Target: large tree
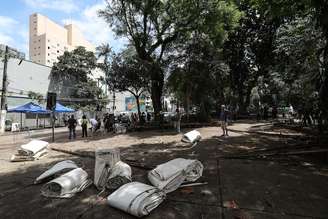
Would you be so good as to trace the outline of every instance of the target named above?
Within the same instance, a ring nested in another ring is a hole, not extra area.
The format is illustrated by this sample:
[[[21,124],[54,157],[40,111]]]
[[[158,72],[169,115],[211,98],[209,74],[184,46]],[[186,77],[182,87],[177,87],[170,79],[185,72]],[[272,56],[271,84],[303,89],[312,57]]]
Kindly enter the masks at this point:
[[[217,39],[215,32],[224,28],[224,22],[228,23],[231,16],[227,16],[230,12],[226,10],[228,4],[232,4],[226,1],[202,0],[172,0],[168,1],[158,0],[147,0],[143,1],[127,0],[115,0],[107,2],[107,7],[99,12],[100,16],[106,19],[116,33],[127,37],[136,50],[139,59],[146,63],[150,67],[148,72],[150,80],[150,84],[151,96],[155,113],[155,118],[158,119],[161,108],[161,99],[164,85],[165,71],[163,67],[163,61],[170,50],[172,45],[179,41],[185,40],[191,35],[193,31],[200,27],[207,22],[209,25],[204,25],[204,28],[212,29],[212,37]],[[226,20],[215,19],[215,17],[225,17]]]
[[[281,0],[275,1],[255,0],[251,0],[254,4],[256,9],[263,12],[269,17],[279,19],[288,22],[297,19],[306,17],[311,14],[312,19],[311,23],[315,28],[318,31],[322,32],[323,42],[317,52],[318,60],[321,66],[319,71],[320,77],[319,93],[320,99],[319,106],[321,114],[327,119],[328,115],[328,99],[327,95],[328,89],[328,26],[328,1],[324,0]]]
[[[141,95],[148,91],[149,85],[149,75],[147,74],[148,68],[147,64],[141,60],[135,55],[128,50],[124,51],[117,55],[113,55],[113,56],[109,72],[106,76],[106,81],[109,86],[121,92],[125,91],[131,93],[135,97],[137,105],[138,114],[141,119],[140,100]]]
[[[53,65],[50,76],[50,81],[49,90],[57,93],[58,98],[70,102],[77,107],[84,107],[90,105],[94,106],[98,98],[101,93],[101,89],[97,87],[97,83],[91,78],[92,72],[96,66],[96,58],[93,52],[88,51],[83,47],[79,47],[70,52],[65,52],[62,56],[58,57],[58,62]]]
[[[280,24],[280,20],[269,17],[262,11],[256,10],[250,0],[240,1],[239,8],[244,14],[236,31],[230,32],[229,37],[224,46],[224,54],[227,62],[231,68],[230,81],[230,87],[232,92],[231,97],[235,103],[238,103],[241,113],[245,113],[250,103],[252,90],[257,84],[260,77],[262,77],[265,82],[273,63],[272,64],[274,45],[275,33]]]

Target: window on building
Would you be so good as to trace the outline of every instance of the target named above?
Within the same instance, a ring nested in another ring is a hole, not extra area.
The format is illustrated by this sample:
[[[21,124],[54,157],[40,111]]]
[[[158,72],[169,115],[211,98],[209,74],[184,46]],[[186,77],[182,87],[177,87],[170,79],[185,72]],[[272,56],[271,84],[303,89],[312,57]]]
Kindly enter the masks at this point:
[[[38,48],[40,49],[40,45]]]
[[[58,43],[57,46],[60,46]]]
[[[49,42],[50,42],[49,38],[48,41]]]
[[[57,53],[59,53],[59,50],[57,50]]]
[[[48,49],[50,49],[50,46],[48,46]]]
[[[48,56],[50,56],[50,53],[48,53]]]
[[[40,42],[40,39],[37,41]]]

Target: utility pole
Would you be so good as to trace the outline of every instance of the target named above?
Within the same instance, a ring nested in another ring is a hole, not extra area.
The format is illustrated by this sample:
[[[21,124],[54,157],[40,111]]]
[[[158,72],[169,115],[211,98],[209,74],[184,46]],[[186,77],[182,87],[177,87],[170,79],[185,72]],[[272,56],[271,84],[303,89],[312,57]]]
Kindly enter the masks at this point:
[[[0,124],[0,133],[4,133],[5,132],[5,128],[6,112],[7,112],[6,105],[7,84],[7,70],[8,58],[9,48],[7,45],[5,48],[4,62],[3,73],[2,85],[1,102],[1,107]]]

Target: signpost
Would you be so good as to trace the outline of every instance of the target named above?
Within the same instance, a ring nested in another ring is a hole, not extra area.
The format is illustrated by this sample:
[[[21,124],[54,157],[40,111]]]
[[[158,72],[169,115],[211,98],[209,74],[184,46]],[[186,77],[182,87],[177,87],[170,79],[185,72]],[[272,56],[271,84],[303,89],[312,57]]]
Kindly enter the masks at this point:
[[[51,110],[51,115],[52,131],[52,141],[53,143],[55,139],[54,134],[55,118],[54,112],[56,105],[56,97],[57,97],[56,93],[48,92],[47,95],[47,110]]]

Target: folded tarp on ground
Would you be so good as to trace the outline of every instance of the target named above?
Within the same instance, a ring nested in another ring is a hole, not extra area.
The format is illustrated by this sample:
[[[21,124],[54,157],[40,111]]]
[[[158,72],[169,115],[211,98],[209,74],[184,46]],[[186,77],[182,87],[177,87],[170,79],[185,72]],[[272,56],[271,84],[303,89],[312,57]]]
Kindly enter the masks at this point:
[[[132,172],[131,167],[127,164],[121,161],[120,161],[116,163],[112,169],[110,169],[110,174],[108,180],[106,184],[106,188],[111,189],[116,189],[125,184],[131,182],[132,179],[131,178]]]
[[[99,189],[103,189],[105,186],[109,177],[111,168],[113,168],[118,161],[120,161],[120,153],[119,149],[107,149],[97,148],[95,152],[95,157],[96,161],[95,161],[94,182],[95,186]]]
[[[33,140],[29,142],[29,143],[21,145],[19,149],[18,150],[19,154],[22,155],[28,156],[32,156],[45,149],[46,149],[49,144],[48,142],[40,140]]]
[[[21,145],[19,149],[17,154],[13,155],[12,156],[10,160],[13,162],[24,161],[32,161],[39,158],[47,153],[47,147],[49,144],[48,142],[40,140],[33,140],[29,142],[29,143]]]
[[[72,169],[78,168],[78,167],[73,161],[69,160],[64,160],[66,161],[62,161],[58,163],[57,163],[49,169],[43,173],[38,177],[37,178],[34,183],[39,183],[48,179],[59,174],[64,174],[62,173],[67,172]]]
[[[196,160],[192,160],[180,158],[177,158],[160,165],[159,165],[154,169],[148,173],[148,178],[151,183],[156,187],[162,190],[166,193],[171,192],[175,190],[184,182],[193,182],[202,176],[203,166],[200,161]]]
[[[117,190],[108,196],[107,200],[109,205],[124,211],[135,216],[140,217],[147,215],[154,209],[164,201],[165,197],[165,193],[157,188],[152,186],[137,182],[132,182],[122,186]]]
[[[65,174],[64,174],[57,178],[51,181],[44,185],[41,189],[41,194],[44,196],[49,197],[68,198],[72,197],[75,193],[80,192],[82,191],[92,183],[92,181],[88,180],[88,174],[81,168],[76,168]]]
[[[201,137],[200,132],[196,131],[198,130],[194,130],[189,132],[185,134],[184,134],[181,140],[181,141],[189,143],[193,143],[192,144],[197,142],[200,141]]]

